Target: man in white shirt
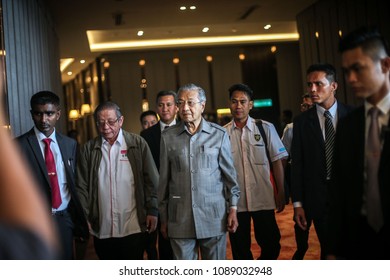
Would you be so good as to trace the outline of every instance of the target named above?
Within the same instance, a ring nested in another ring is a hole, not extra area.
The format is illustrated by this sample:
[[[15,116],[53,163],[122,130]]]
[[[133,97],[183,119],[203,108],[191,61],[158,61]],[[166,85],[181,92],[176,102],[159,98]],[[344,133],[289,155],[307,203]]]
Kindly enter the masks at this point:
[[[149,147],[143,138],[135,134],[124,131],[122,127],[124,119],[118,106],[112,102],[104,102],[97,107],[94,114],[99,136],[91,140],[82,147],[78,164],[78,184],[77,188],[91,228],[91,233],[94,237],[94,244],[97,255],[101,259],[143,259],[144,246],[147,233],[156,230],[158,213],[157,204],[157,194],[158,174]]]
[[[286,158],[288,154],[279,137],[275,128],[270,122],[261,121],[267,138],[266,142],[262,137],[255,119],[249,117],[249,112],[253,107],[253,91],[245,84],[236,84],[229,88],[230,109],[234,119],[225,126],[230,138],[233,158],[241,193],[237,211],[238,225],[236,233],[229,233],[230,240],[234,259],[254,259],[251,250],[251,219],[253,222],[256,241],[261,248],[261,255],[258,259],[277,259],[280,252],[280,232],[276,222],[274,210],[283,211],[285,202],[284,195],[284,172],[281,159]],[[266,148],[269,153],[271,162],[267,160]],[[273,176],[271,180],[271,164],[273,171]]]

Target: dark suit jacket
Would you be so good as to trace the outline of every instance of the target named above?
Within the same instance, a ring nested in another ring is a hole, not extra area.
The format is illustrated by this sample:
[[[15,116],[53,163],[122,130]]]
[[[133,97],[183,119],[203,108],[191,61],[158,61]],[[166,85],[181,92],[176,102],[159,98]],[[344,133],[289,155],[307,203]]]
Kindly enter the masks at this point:
[[[153,126],[148,128],[148,129],[141,131],[140,135],[145,139],[148,144],[152,154],[155,163],[158,170],[159,170],[160,164],[160,147],[161,133],[160,122],[159,122]]]
[[[89,234],[87,222],[75,189],[76,152],[77,148],[77,144],[75,140],[56,132],[56,136],[65,168],[67,183],[71,196],[70,202],[68,206],[68,211],[70,212],[74,226],[74,236],[87,238]],[[22,153],[26,160],[35,178],[38,185],[46,198],[49,209],[51,206],[51,188],[45,163],[34,129],[31,129],[30,131],[16,138]]]
[[[357,109],[340,122],[336,133],[334,161],[334,174],[329,194],[330,212],[329,221],[330,243],[331,253],[341,257],[354,258],[353,252],[359,249],[358,241],[359,235],[362,231],[359,226],[364,218],[361,213],[363,202],[364,185],[365,137],[365,113],[364,106]],[[382,135],[384,142],[381,154],[379,173],[379,180],[381,200],[385,224],[384,226],[385,236],[390,237],[390,126],[390,122],[388,127],[382,130]],[[390,242],[387,242],[387,250],[390,250],[389,246]]]
[[[319,120],[317,115],[316,106],[295,117],[293,124],[293,135],[291,153],[292,151],[291,180],[291,196],[293,202],[299,201],[302,202],[306,217],[309,220],[321,217],[326,213],[327,203],[327,194],[326,169],[325,144],[322,133]],[[353,108],[338,102],[337,113],[339,122]]]

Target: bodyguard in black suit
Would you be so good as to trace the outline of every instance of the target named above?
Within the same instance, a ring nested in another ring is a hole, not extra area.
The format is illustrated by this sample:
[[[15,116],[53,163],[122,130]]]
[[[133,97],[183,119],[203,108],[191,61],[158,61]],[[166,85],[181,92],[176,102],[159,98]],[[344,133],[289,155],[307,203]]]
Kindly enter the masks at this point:
[[[60,98],[55,94],[48,91],[42,91],[33,95],[30,102],[31,106],[31,115],[35,125],[31,130],[16,139],[37,183],[45,197],[53,218],[56,222],[61,244],[61,250],[59,254],[59,258],[64,259],[73,259],[73,236],[84,238],[88,238],[88,227],[83,210],[77,196],[75,189],[75,181],[76,153],[77,145],[76,141],[55,131],[55,125],[60,117]],[[55,159],[55,164],[61,196],[61,202],[59,206],[52,206],[52,195],[51,186],[44,156],[45,145],[43,141],[46,137],[51,139],[50,147]]]
[[[293,128],[291,178],[291,193],[294,210],[295,231],[297,244],[297,250],[292,259],[303,259],[308,247],[308,237],[310,227],[313,221],[321,248],[321,259],[325,258],[327,249],[326,238],[327,214],[327,191],[329,184],[331,174],[327,172],[325,141],[325,111],[330,113],[332,121],[331,125],[333,130],[336,128],[337,121],[343,118],[351,108],[337,101],[335,97],[335,92],[337,88],[336,75],[336,70],[331,64],[314,64],[309,67],[307,71],[307,83],[308,91],[315,106],[299,115],[294,119]]]
[[[342,64],[347,82],[356,96],[365,100],[364,104],[340,122],[336,137],[334,160],[334,175],[330,191],[330,202],[329,237],[330,245],[328,258],[355,259],[390,259],[390,116],[390,62],[389,51],[383,38],[374,28],[360,28],[345,36],[341,41],[339,47],[342,57]],[[372,145],[373,141],[368,141],[371,135],[379,140],[379,145]],[[373,157],[377,162],[378,168],[368,168],[372,163]],[[374,135],[370,133],[376,122],[379,129]],[[373,154],[369,152],[373,146],[378,146],[378,153]],[[380,111],[377,118],[372,114],[373,110]],[[376,196],[371,194],[376,191]],[[374,211],[375,215],[369,215]]]
[[[156,111],[160,117],[160,121],[155,125],[141,132],[141,136],[145,139],[148,144],[150,149],[153,156],[154,161],[158,170],[159,170],[160,166],[160,146],[161,134],[163,130],[171,126],[176,124],[176,119],[175,119],[178,109],[176,104],[177,100],[176,92],[172,91],[161,91],[157,94],[156,101]],[[164,238],[159,229],[161,224],[159,224],[156,232],[160,233],[159,234],[158,239],[158,245],[159,259],[167,260],[173,259],[173,255],[171,246],[169,240]]]

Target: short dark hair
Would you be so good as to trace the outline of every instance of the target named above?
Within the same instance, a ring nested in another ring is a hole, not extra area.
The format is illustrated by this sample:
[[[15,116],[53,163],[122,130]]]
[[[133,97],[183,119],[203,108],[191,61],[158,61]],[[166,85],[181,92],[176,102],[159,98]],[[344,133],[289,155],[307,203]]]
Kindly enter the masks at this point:
[[[145,111],[141,113],[140,118],[140,122],[142,123],[144,117],[150,115],[155,116],[158,121],[157,113],[156,112],[152,110],[147,110],[149,111]]]
[[[171,90],[161,90],[163,91],[159,91],[156,97],[156,105],[158,102],[160,97],[165,96],[173,96],[174,98],[175,105],[177,102],[177,95],[175,91]]]
[[[383,58],[384,55],[389,57],[389,47],[387,42],[384,38],[380,33],[376,27],[363,26],[356,29],[349,33],[344,37],[342,37],[339,43],[339,52],[342,53],[348,50],[355,49],[353,48],[361,47],[364,53],[371,57],[372,60],[376,61]]]
[[[106,110],[115,110],[117,118],[119,118],[123,115],[122,114],[120,110],[120,107],[115,103],[111,101],[106,101],[98,105],[94,112],[94,117],[95,121],[98,121],[97,116],[101,111]]]
[[[60,104],[60,98],[54,93],[50,91],[40,91],[36,93],[31,97],[30,102],[31,109],[32,109],[34,105],[39,105],[52,104],[59,108]]]
[[[229,98],[230,100],[234,91],[241,91],[245,93],[248,96],[249,100],[253,100],[253,92],[251,88],[245,84],[240,83],[232,85],[228,90],[229,94]]]
[[[323,72],[326,74],[326,77],[329,82],[335,82],[337,81],[336,74],[336,70],[334,66],[328,63],[317,63],[309,66],[306,72],[306,75],[310,74],[310,73],[318,71]]]

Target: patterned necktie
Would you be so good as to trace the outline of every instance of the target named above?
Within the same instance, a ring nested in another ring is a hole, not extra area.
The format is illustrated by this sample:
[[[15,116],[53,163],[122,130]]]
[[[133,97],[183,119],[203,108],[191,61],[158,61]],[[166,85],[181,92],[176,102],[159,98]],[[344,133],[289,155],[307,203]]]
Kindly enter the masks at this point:
[[[326,169],[327,179],[331,179],[331,170],[333,155],[333,151],[335,136],[335,130],[332,121],[332,117],[329,111],[325,111],[324,115],[325,117],[325,145],[326,165]]]
[[[367,177],[366,200],[367,220],[370,226],[377,232],[380,230],[383,225],[383,215],[381,205],[379,190],[378,174],[381,150],[380,138],[379,136],[378,115],[379,111],[377,107],[374,107],[369,110],[368,114],[371,115],[371,119],[368,134],[366,146],[366,173]]]
[[[52,140],[49,138],[47,138],[42,140],[45,144],[44,155],[45,153],[45,161],[48,173],[49,180],[50,180],[52,199],[52,206],[55,210],[56,209],[60,206],[62,202],[60,192],[55,162],[53,154],[50,148],[50,144]]]

